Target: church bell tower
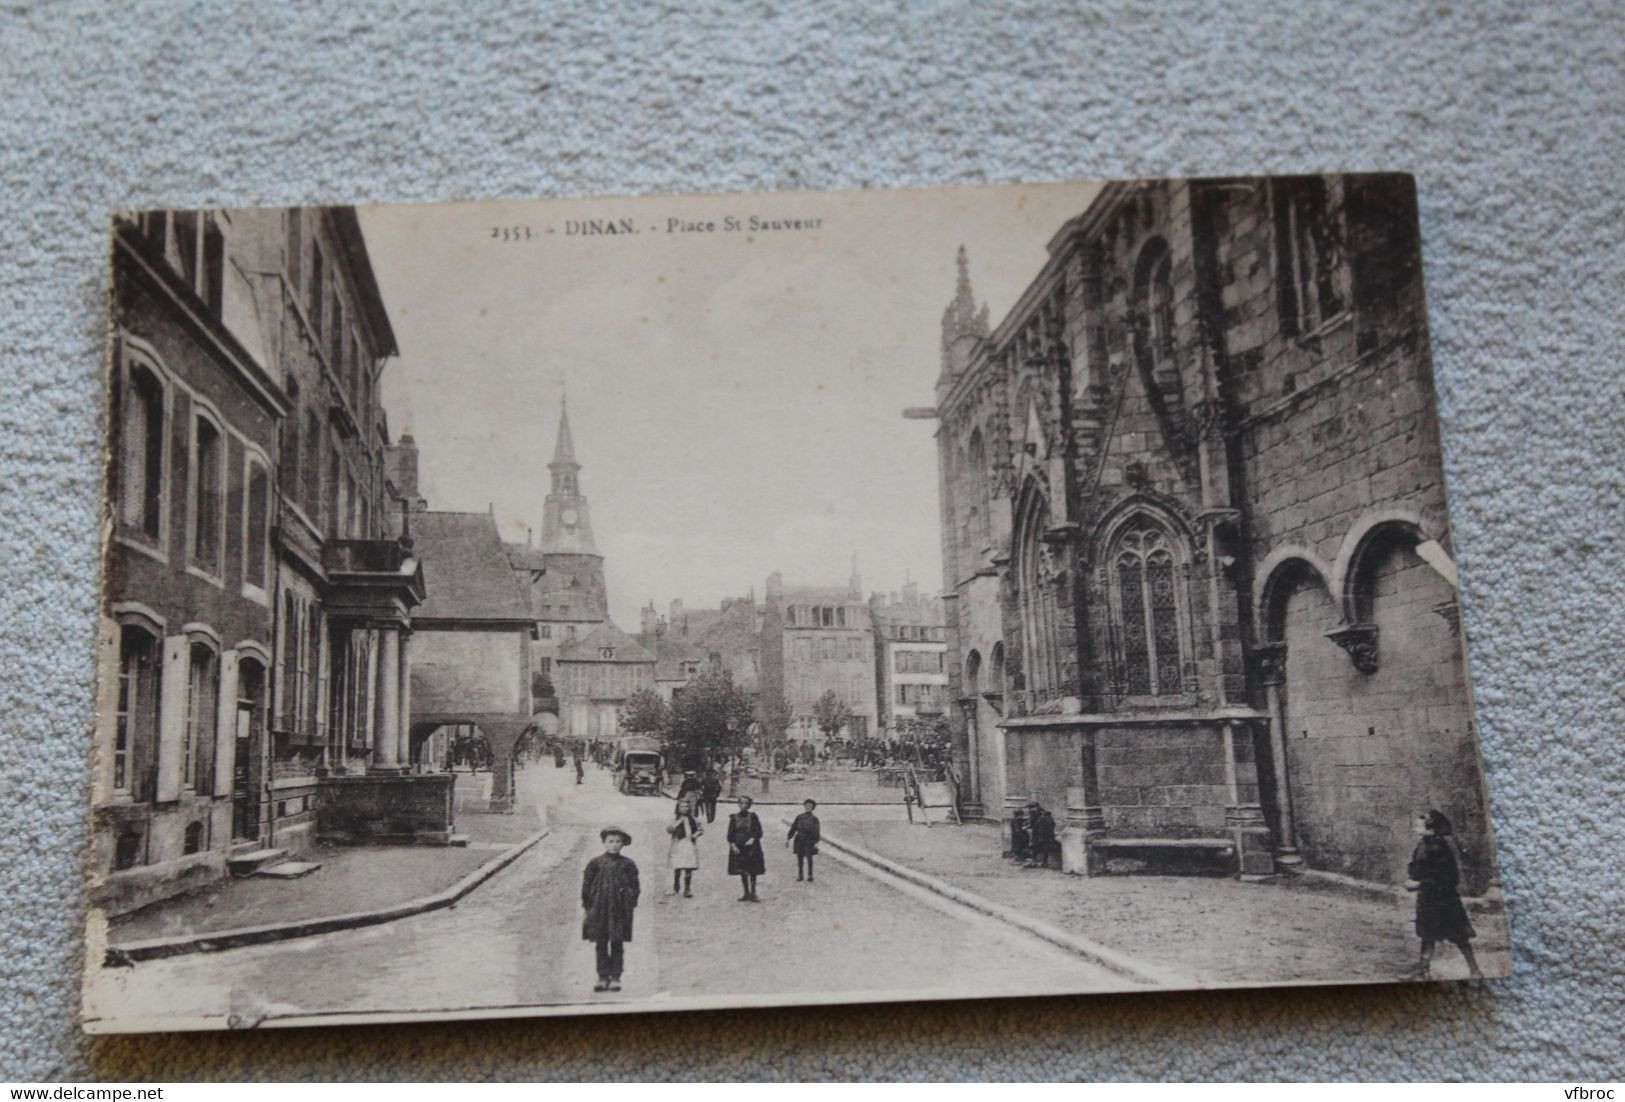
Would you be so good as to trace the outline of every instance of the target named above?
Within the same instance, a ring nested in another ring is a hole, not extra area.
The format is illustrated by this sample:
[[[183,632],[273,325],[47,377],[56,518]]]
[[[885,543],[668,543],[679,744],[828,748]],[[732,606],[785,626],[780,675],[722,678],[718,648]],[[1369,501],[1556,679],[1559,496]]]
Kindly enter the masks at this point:
[[[540,544],[547,573],[543,583],[555,620],[600,621],[607,616],[607,601],[602,558],[593,538],[588,502],[580,487],[580,464],[576,459],[567,406],[562,404],[554,457],[548,465],[551,479],[550,491],[545,499]]]

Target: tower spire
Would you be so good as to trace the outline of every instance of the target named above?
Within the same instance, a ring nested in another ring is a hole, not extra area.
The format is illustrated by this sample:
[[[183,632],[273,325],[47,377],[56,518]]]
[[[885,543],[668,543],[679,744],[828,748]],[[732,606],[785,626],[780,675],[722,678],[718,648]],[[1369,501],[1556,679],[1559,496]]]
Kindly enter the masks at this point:
[[[971,352],[977,340],[986,338],[989,334],[987,308],[985,304],[978,310],[969,277],[968,252],[962,243],[956,253],[957,280],[954,298],[946,309],[942,319],[942,373],[945,378],[953,378],[968,366]]]
[[[561,412],[557,435],[554,459],[549,465],[550,469],[568,465],[579,467],[574,451],[573,440],[568,417],[567,398],[561,401]]]

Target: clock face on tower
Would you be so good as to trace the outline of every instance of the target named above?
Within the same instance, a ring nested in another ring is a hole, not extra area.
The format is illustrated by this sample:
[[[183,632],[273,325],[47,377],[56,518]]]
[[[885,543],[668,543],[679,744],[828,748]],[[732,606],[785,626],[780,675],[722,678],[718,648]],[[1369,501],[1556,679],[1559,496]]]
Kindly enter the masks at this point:
[[[578,514],[576,510],[572,508],[566,508],[561,515],[562,522],[567,526],[575,526],[578,520]]]

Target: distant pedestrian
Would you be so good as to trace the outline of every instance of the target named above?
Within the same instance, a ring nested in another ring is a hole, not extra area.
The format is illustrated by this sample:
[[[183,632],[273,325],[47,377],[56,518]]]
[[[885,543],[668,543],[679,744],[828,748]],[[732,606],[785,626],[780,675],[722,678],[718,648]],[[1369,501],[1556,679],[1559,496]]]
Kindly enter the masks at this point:
[[[577,785],[584,783],[584,774],[583,761],[579,753],[574,756],[575,782]]]
[[[792,823],[786,841],[787,847],[792,847],[796,855],[798,871],[797,881],[813,882],[813,859],[818,852],[817,845],[821,838],[821,824],[814,812],[817,805],[814,799],[803,800],[803,811]]]
[[[1415,930],[1421,942],[1419,959],[1409,976],[1418,979],[1430,979],[1432,958],[1437,941],[1448,941],[1456,946],[1466,961],[1472,978],[1483,978],[1470,942],[1476,935],[1459,894],[1459,864],[1451,838],[1453,827],[1448,817],[1436,809],[1415,817],[1414,828],[1420,839],[1407,868],[1407,889],[1416,892]]]
[[[714,823],[716,815],[718,800],[722,790],[722,784],[714,766],[707,768],[701,782],[701,799],[707,824]]]
[[[691,796],[695,801],[699,801],[702,788],[702,783],[693,770],[686,770],[676,796],[680,800]]]
[[[666,828],[670,838],[668,857],[668,866],[673,875],[671,894],[675,895],[680,890],[685,898],[692,897],[692,877],[699,864],[698,837],[704,833],[691,803],[681,799],[675,802],[673,823]]]
[[[757,878],[765,873],[765,860],[760,842],[763,832],[759,818],[751,809],[753,801],[747,795],[738,798],[739,811],[730,816],[727,833],[730,850],[728,874],[739,876],[744,891],[739,901],[760,902],[757,892]]]
[[[1030,868],[1044,866],[1055,847],[1055,818],[1035,800],[1029,800],[1026,806],[1026,853],[1017,854],[1023,858],[1023,867]]]
[[[605,852],[592,859],[585,868],[582,889],[583,939],[595,942],[598,979],[593,991],[620,991],[624,959],[623,944],[633,939],[633,919],[640,892],[638,868],[634,862],[621,854],[621,849],[632,842],[631,835],[617,827],[607,827],[599,833]]]
[[[740,767],[739,763],[736,759],[730,766],[728,776],[727,794],[730,799],[737,797],[737,792],[740,773]]]

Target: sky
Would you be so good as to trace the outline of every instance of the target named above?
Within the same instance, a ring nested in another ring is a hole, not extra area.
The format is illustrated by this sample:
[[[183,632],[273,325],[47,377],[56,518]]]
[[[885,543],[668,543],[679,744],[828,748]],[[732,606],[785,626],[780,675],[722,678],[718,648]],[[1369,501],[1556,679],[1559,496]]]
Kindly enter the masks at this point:
[[[574,442],[616,623],[636,631],[639,609],[652,599],[662,611],[676,597],[692,609],[761,589],[768,574],[781,570],[787,584],[844,585],[855,553],[866,591],[896,591],[909,577],[931,593],[942,586],[934,421],[903,420],[903,408],[933,405],[943,312],[954,295],[956,249],[966,246],[973,289],[995,326],[1042,267],[1049,238],[1096,195],[1098,184],[1057,184],[953,189],[565,200],[362,207],[360,221],[401,354],[385,366],[382,394],[393,438],[411,432],[420,450],[420,490],[433,510],[493,510],[506,540],[521,542],[540,527],[562,398],[567,392]],[[568,232],[585,221],[620,225],[623,218],[637,233],[611,235]],[[802,228],[751,229],[750,218],[803,221]]]

